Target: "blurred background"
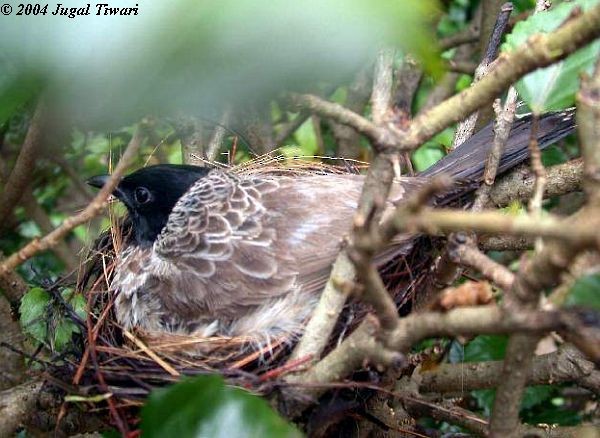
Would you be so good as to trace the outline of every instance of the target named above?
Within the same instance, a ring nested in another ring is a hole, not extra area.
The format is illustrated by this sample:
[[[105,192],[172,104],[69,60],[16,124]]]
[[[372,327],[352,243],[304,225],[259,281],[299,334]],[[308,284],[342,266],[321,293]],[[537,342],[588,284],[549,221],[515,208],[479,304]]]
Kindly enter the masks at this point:
[[[359,165],[370,160],[369,143],[352,129],[294,108],[286,97],[288,92],[309,92],[369,117],[373,63],[381,47],[395,49],[395,95],[398,123],[469,86],[487,39],[479,36],[478,23],[495,22],[495,14],[485,15],[486,5],[502,3],[473,0],[177,0],[116,0],[110,7],[137,8],[137,15],[97,16],[92,2],[89,16],[52,15],[59,3],[49,2],[46,15],[17,16],[18,6],[14,3],[11,16],[0,16],[0,186],[3,190],[28,140],[36,140],[29,153],[26,181],[14,205],[0,206],[0,252],[8,256],[32,239],[48,233],[90,202],[95,193],[84,183],[90,176],[108,173],[140,125],[144,132],[144,143],[134,168],[157,163],[192,163],[202,165],[213,159],[229,166],[263,156],[344,158],[342,165]],[[573,104],[579,72],[589,67],[600,49],[597,43],[576,56],[572,62],[535,73],[518,84],[519,95],[527,102],[522,111],[561,109]],[[94,239],[111,224],[108,214],[78,228],[51,251],[41,254],[19,267],[19,273],[31,286],[53,281],[70,273],[78,274],[80,263]],[[576,425],[585,415],[585,405],[565,409],[565,403],[578,403],[578,398],[567,400],[557,386],[529,387],[523,403],[525,420]],[[533,32],[557,27],[569,11],[536,24],[514,25],[532,14],[535,0],[515,0],[504,51],[514,49]],[[454,362],[502,359],[507,338],[496,336],[479,336],[466,346],[453,342],[448,359]],[[416,171],[423,170],[444,156],[453,139],[454,127],[448,128],[414,152],[406,165]],[[573,138],[545,151],[544,164],[563,163],[579,153]],[[482,389],[471,393],[469,409],[488,415],[494,392]],[[568,202],[577,202],[576,195],[548,201],[544,207],[569,210]],[[416,81],[415,93],[407,99],[400,91],[406,80]],[[70,1],[62,7],[86,7],[80,1]],[[515,203],[507,210],[520,211],[524,206]]]

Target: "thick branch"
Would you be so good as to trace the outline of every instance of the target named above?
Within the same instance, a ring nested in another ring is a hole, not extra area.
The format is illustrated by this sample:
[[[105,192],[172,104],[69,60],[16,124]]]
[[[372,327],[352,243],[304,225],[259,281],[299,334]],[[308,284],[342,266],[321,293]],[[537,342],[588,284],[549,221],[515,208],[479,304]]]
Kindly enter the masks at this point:
[[[377,327],[373,318],[368,318],[332,352],[304,372],[287,377],[288,383],[311,383],[311,388],[306,390],[307,395],[317,396],[327,389],[318,385],[338,381],[361,367],[365,361],[373,357],[381,363],[389,365],[399,358],[393,352],[403,353],[408,351],[415,343],[430,337],[487,334],[502,334],[520,332],[534,333],[562,329],[572,315],[568,313],[537,311],[507,313],[494,306],[459,308],[446,313],[428,312],[413,314],[399,320],[398,326],[385,341],[389,349],[385,349],[373,336]]]
[[[573,382],[600,395],[600,373],[592,362],[588,361],[577,349],[566,346],[553,353],[535,357],[526,379],[528,385],[555,384],[566,382]],[[451,364],[442,364],[432,370],[420,373],[420,392],[460,393],[471,390],[493,388],[499,384],[503,364],[502,360],[488,362]]]
[[[524,200],[529,199],[533,192],[535,176],[529,167],[522,166],[499,178],[491,190],[490,195],[489,205],[503,207],[516,200]],[[583,159],[575,159],[564,163],[546,168],[547,182],[545,186],[545,197],[559,196],[576,191],[581,190],[583,171]]]
[[[20,275],[13,271],[9,271],[6,275],[0,275],[0,291],[8,301],[13,309],[18,309],[22,297],[29,289],[28,285],[25,282]],[[0,264],[4,264],[6,258],[0,251]]]
[[[42,380],[36,380],[34,381],[25,383],[7,390],[0,392],[0,417],[2,420],[0,423],[0,436],[8,437],[14,435],[18,429],[25,423],[36,408],[36,404],[37,396],[42,387]]]
[[[418,215],[405,217],[397,214],[392,220],[398,232],[407,232],[412,233],[423,232],[431,234],[446,233],[458,231],[469,231],[490,234],[505,234],[515,236],[524,236],[554,238],[567,242],[590,246],[595,244],[597,224],[592,220],[585,224],[580,224],[575,228],[573,219],[558,219],[552,216],[548,216],[538,219],[533,218],[528,215],[511,216],[495,211],[485,211],[477,213],[471,213],[462,211],[424,208]]]
[[[46,115],[46,105],[44,98],[40,98],[36,109],[31,120],[29,128],[19,155],[1,194],[0,199],[0,222],[4,221],[20,199],[26,188],[30,183],[32,174],[41,144]]]

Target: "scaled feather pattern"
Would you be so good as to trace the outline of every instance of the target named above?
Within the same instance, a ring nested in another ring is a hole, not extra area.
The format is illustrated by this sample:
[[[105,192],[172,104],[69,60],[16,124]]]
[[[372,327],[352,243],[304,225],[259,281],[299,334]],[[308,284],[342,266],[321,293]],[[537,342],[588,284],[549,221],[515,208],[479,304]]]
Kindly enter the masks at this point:
[[[137,327],[149,332],[166,332],[204,336],[245,336],[259,349],[272,340],[292,342],[299,337],[318,300],[344,238],[349,233],[364,181],[363,175],[330,173],[238,172],[189,166],[159,165],[141,169],[124,178],[114,193],[126,206],[132,221],[133,234],[119,256],[110,291],[116,294],[115,305],[117,320],[127,329]],[[490,149],[492,128],[488,126],[419,177],[402,178],[394,182],[388,202],[389,211],[434,174],[443,172],[467,182],[448,194],[445,204],[475,187],[482,177],[485,160]],[[547,114],[541,118],[538,130],[539,145],[544,148],[573,131],[573,111]],[[506,170],[527,159],[529,118],[521,118],[515,124],[504,153],[500,170]],[[414,236],[398,236],[374,261],[380,265],[411,250]],[[88,183],[101,188],[105,177],[95,177]]]

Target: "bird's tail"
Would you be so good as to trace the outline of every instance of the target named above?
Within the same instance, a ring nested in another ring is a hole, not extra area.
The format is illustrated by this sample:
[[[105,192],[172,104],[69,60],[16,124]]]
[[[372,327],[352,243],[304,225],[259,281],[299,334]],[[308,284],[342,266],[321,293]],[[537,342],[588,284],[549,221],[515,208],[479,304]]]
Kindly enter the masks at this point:
[[[418,176],[431,177],[442,173],[446,173],[458,181],[465,181],[476,183],[482,180],[487,157],[492,147],[494,138],[493,125],[489,124],[470,138],[464,143],[422,173]],[[531,133],[531,114],[516,118],[505,147],[498,170],[498,174],[506,171],[526,160],[529,156],[528,145]],[[540,116],[537,135],[539,146],[542,150],[573,132],[575,126],[575,108],[563,111],[548,113]]]

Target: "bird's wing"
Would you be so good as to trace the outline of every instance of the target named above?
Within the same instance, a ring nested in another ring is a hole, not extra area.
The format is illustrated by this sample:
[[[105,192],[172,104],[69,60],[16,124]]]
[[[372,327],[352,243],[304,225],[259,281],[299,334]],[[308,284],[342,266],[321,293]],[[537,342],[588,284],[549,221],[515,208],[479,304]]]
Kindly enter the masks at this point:
[[[343,245],[344,238],[349,236],[352,231],[352,224],[364,182],[364,176],[352,174],[329,174],[325,175],[309,175],[277,179],[280,189],[264,196],[264,204],[269,210],[279,212],[270,219],[279,233],[276,243],[282,253],[285,248],[295,261],[298,272],[298,282],[304,290],[311,294],[320,294],[329,275],[333,264]],[[395,203],[401,202],[406,192],[421,184],[421,180],[416,178],[394,182],[389,196],[388,209],[392,209]],[[409,250],[406,236],[402,236],[376,256],[374,262],[379,265]]]
[[[186,194],[180,198],[171,213],[167,224],[154,245],[154,251],[160,259],[168,262],[172,281],[176,283],[177,299],[192,307],[188,310],[194,313],[194,309],[222,315],[234,315],[242,308],[264,303],[266,299],[287,293],[294,286],[297,275],[293,259],[286,253],[276,253],[277,231],[269,217],[273,214],[263,205],[264,197],[280,188],[274,179],[242,179],[215,169],[205,177],[198,180]],[[163,297],[167,305],[170,297]]]
[[[301,288],[308,296],[321,292],[345,236],[351,231],[352,221],[364,180],[361,175],[315,175],[300,177],[272,176],[237,176],[214,169],[208,176],[201,179],[178,201],[154,246],[156,254],[179,271],[177,297],[187,305],[221,315],[234,314],[242,307],[264,304],[266,300],[287,294],[294,288]],[[404,241],[395,243],[378,258],[383,262],[402,249]],[[404,195],[403,184],[396,184],[391,197],[397,200]],[[168,304],[172,297],[163,297]]]

